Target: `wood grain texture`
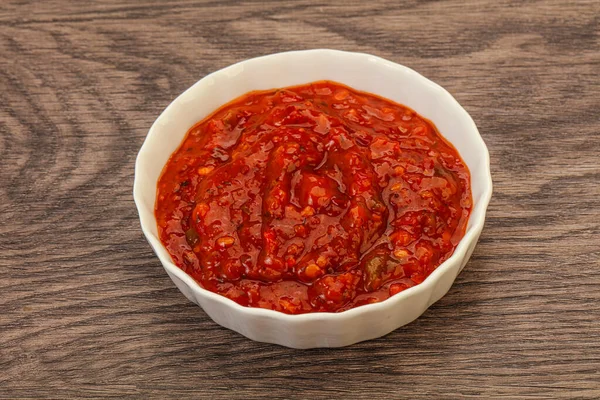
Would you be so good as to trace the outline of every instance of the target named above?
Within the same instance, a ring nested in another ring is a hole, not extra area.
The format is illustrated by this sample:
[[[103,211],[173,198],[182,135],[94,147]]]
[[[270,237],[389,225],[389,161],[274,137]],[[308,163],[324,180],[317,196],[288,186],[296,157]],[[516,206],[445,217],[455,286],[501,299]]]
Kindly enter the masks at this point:
[[[0,398],[247,398],[381,398],[600,398],[600,1],[417,1],[395,2],[346,0],[338,3],[307,1],[172,1],[1,1],[0,10]],[[447,88],[473,117],[490,149],[495,190],[482,238],[471,260],[449,293],[415,322],[380,339],[342,349],[298,351],[250,341],[219,326],[176,290],[142,236],[131,194],[134,158],[152,122],[171,100],[202,76],[239,60],[273,52],[320,47],[369,52],[412,67]]]

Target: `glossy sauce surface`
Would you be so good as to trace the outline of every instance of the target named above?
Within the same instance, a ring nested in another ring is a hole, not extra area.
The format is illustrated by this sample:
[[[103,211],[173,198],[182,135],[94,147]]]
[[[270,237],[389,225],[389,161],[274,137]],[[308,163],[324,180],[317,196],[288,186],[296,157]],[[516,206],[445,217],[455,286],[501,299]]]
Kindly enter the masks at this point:
[[[385,99],[332,82],[323,81],[290,88],[249,93],[224,106],[190,129],[179,149],[171,156],[158,183],[158,194],[155,211],[160,237],[176,264],[204,287],[246,306],[267,308],[293,314],[312,312],[336,312],[383,300],[421,282],[450,255],[464,234],[472,203],[469,172],[455,149],[441,137],[432,124],[409,109]]]

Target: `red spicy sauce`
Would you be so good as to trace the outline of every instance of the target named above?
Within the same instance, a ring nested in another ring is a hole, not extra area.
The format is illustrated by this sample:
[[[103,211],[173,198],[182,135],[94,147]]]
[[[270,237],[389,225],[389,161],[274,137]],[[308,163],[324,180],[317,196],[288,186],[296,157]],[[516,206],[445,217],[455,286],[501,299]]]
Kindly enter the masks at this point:
[[[472,203],[469,172],[456,150],[438,134],[433,124],[406,107],[382,98],[329,81],[323,81],[294,87],[249,93],[224,106],[190,129],[179,149],[172,155],[160,177],[155,211],[160,237],[176,264],[206,289],[227,297],[245,306],[266,308],[292,314],[312,312],[337,312],[382,300],[422,282],[434,269],[450,256],[464,234]]]

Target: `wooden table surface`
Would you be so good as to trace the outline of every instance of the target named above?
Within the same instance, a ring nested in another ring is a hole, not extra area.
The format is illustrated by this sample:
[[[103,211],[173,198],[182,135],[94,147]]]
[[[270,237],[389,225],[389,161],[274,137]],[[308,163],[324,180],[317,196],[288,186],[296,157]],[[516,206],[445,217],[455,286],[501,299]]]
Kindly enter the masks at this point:
[[[205,2],[106,1],[92,2],[2,0],[0,12],[0,398],[306,398],[317,399],[342,398],[600,398],[600,1],[419,1],[395,2],[347,0],[336,4],[309,1]],[[341,349],[292,350],[274,345],[256,343],[217,325],[175,289],[142,235],[132,197],[133,162],[151,123],[172,99],[207,73],[250,57],[287,50],[323,47],[372,53],[413,68],[447,88],[474,118],[490,150],[495,188],[485,229],[470,262],[446,297],[431,307],[420,319],[382,338]]]

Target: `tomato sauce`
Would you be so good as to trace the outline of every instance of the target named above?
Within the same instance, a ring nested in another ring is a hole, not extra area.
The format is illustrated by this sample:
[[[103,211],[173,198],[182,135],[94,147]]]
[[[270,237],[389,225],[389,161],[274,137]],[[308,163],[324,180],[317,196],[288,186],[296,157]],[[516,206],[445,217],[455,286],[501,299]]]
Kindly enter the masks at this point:
[[[155,214],[161,239],[175,263],[206,289],[227,297],[244,306],[266,308],[292,314],[312,312],[338,312],[362,305],[382,301],[421,282],[452,253],[465,232],[472,204],[469,171],[453,146],[443,139],[432,124],[408,108],[385,99],[329,81],[322,81],[300,86],[249,93],[222,107],[190,129],[178,150],[171,156],[159,180]]]

